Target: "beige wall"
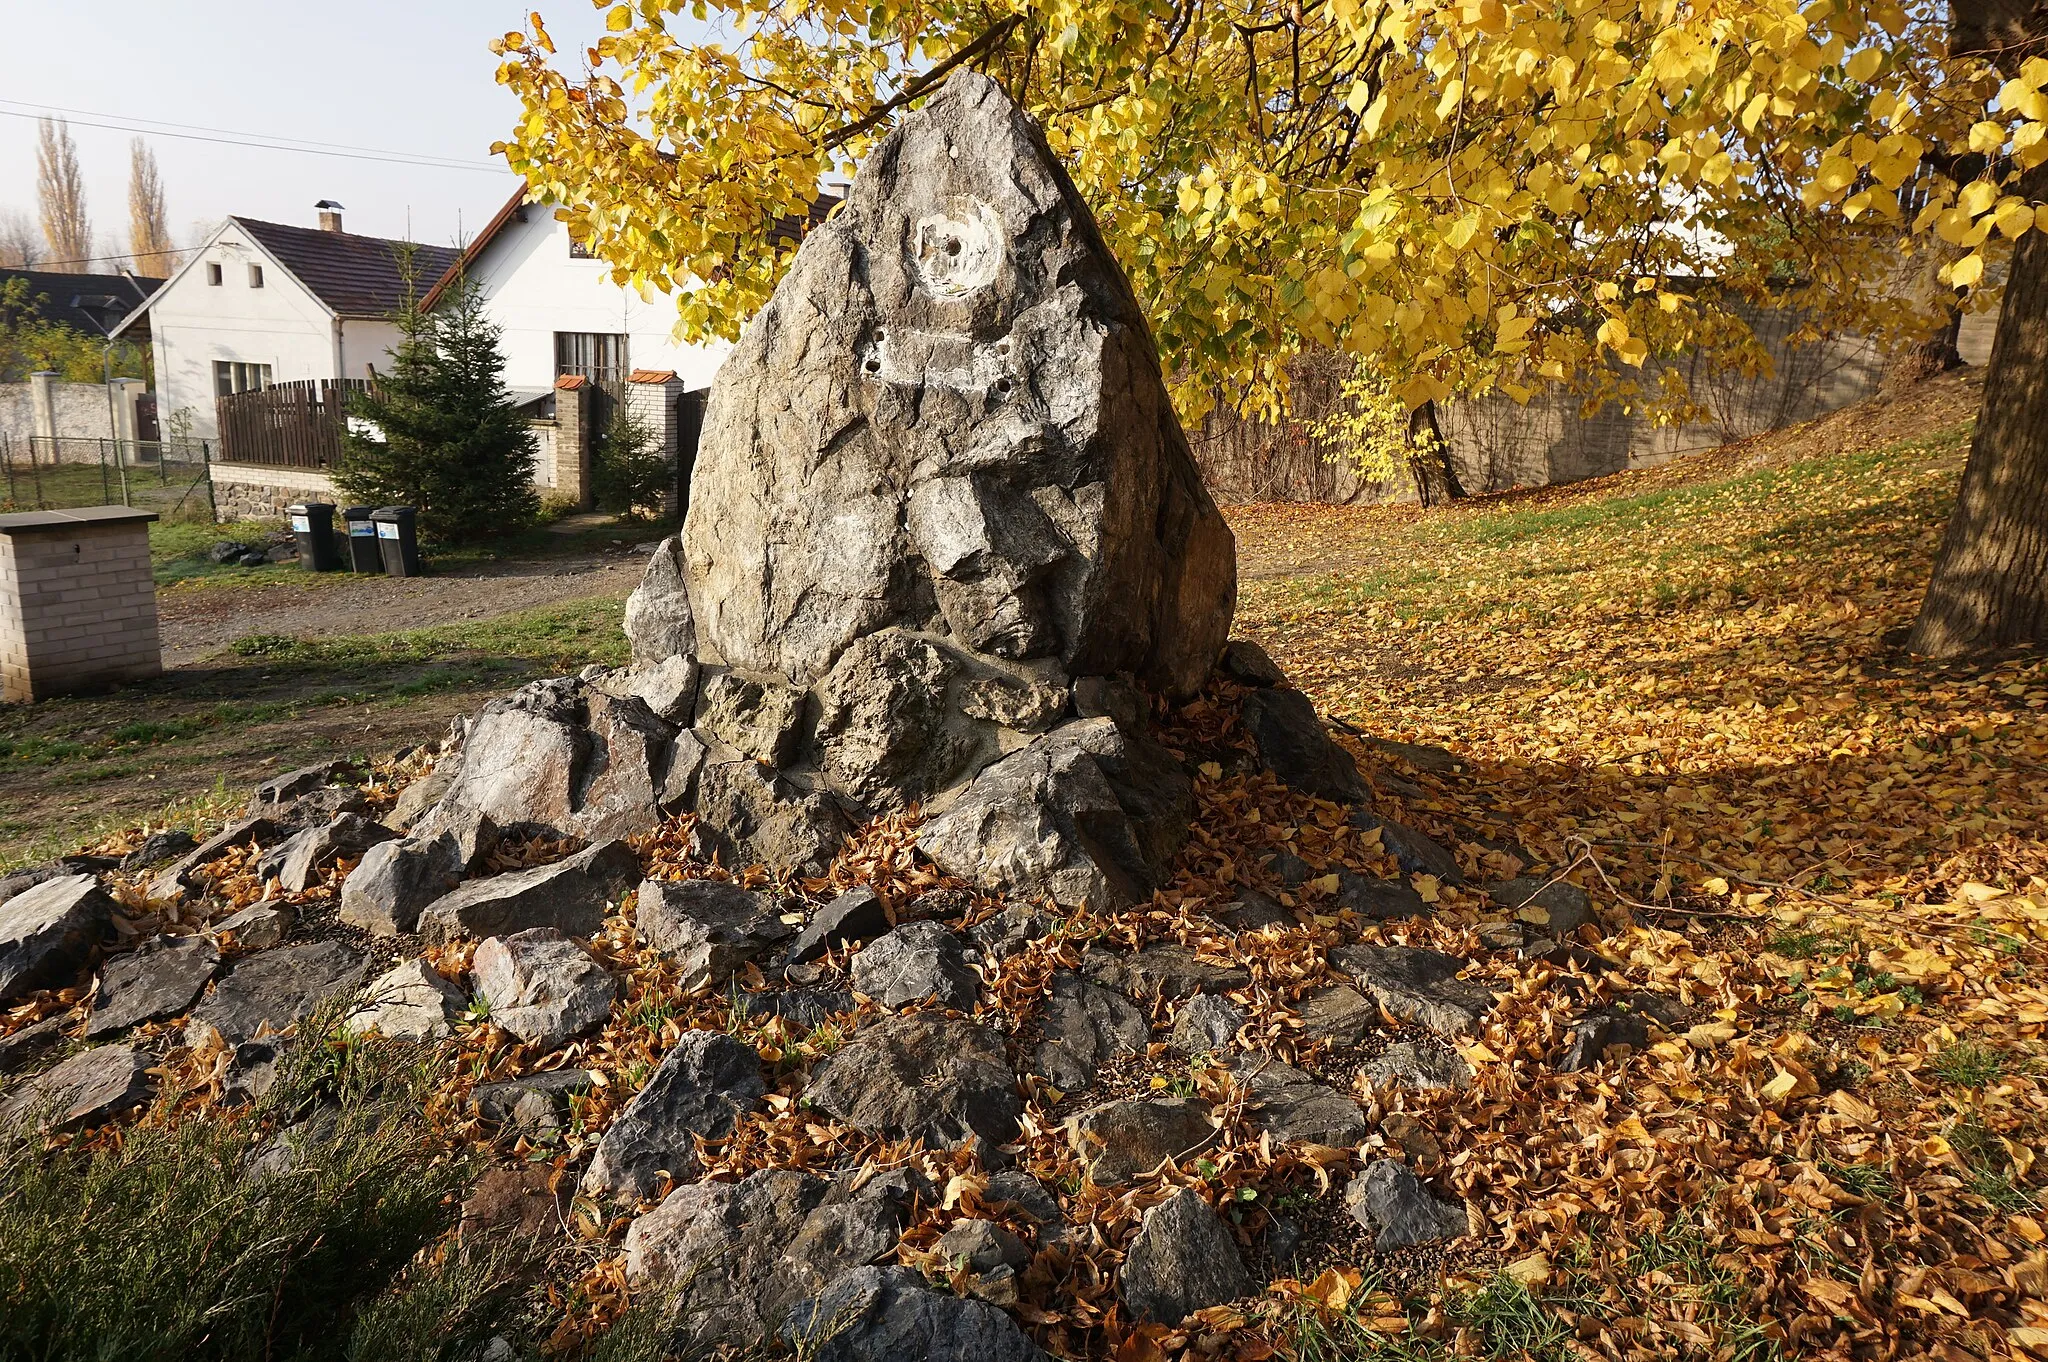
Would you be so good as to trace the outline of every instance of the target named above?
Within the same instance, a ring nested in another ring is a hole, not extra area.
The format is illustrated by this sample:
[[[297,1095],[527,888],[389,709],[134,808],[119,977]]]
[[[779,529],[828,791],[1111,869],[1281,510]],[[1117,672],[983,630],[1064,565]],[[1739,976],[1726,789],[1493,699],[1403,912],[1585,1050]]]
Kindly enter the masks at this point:
[[[1883,373],[1883,358],[1871,341],[1844,335],[1802,346],[1788,342],[1797,319],[1788,313],[1763,313],[1751,321],[1775,359],[1772,373],[1755,377],[1712,373],[1695,359],[1685,378],[1712,415],[1700,423],[1664,428],[1610,404],[1587,416],[1576,399],[1561,392],[1546,393],[1523,405],[1504,397],[1441,404],[1440,421],[1465,489],[1474,493],[1573,481],[1655,464],[1741,438],[1811,419],[1875,394]],[[1273,501],[1346,503],[1412,499],[1414,491],[1404,476],[1385,486],[1362,479],[1347,465],[1332,461],[1294,426],[1244,422],[1225,412],[1211,415],[1189,438],[1214,496],[1226,503]],[[1969,363],[1986,359],[1996,312],[1966,314],[1958,348]],[[1297,385],[1299,417],[1306,423],[1320,417],[1328,382]]]
[[[80,512],[40,512],[0,517],[0,700],[31,701],[98,685],[156,675],[161,671],[161,652],[146,525],[154,514],[92,507]]]

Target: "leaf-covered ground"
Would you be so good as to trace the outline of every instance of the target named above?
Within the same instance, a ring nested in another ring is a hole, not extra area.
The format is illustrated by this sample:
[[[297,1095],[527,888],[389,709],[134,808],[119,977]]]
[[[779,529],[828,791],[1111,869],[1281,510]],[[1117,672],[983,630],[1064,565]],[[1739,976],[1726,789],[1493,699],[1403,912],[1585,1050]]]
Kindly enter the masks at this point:
[[[1373,807],[1451,845],[1474,882],[1525,871],[1577,881],[1598,905],[1577,965],[1522,958],[1501,909],[1472,889],[1424,880],[1433,917],[1374,923],[1337,905],[1335,872],[1392,873],[1382,838],[1255,769],[1227,682],[1167,718],[1162,736],[1197,768],[1198,823],[1173,885],[1136,911],[1074,917],[1012,957],[985,965],[977,1017],[1029,1054],[1053,972],[1077,967],[1084,951],[1175,940],[1245,972],[1243,1043],[1278,1056],[1364,1104],[1375,1129],[1359,1152],[1275,1145],[1221,1058],[1152,1053],[1107,1067],[1093,1092],[1068,1095],[1030,1077],[1017,1163],[1055,1192],[1072,1233],[1042,1247],[1020,1280],[1015,1315],[1058,1355],[1150,1359],[1673,1358],[2048,1356],[2048,1215],[2037,1208],[2048,899],[2041,839],[2048,677],[2040,660],[1932,668],[1886,642],[1912,614],[1967,438],[1969,384],[1953,380],[1789,434],[1654,471],[1443,511],[1252,508],[1234,514],[1247,573],[1240,621],[1338,723],[1377,787]],[[636,944],[630,896],[597,943],[628,987],[600,1034],[540,1055],[473,1015],[433,1111],[442,1134],[569,1191],[592,1144],[684,1027],[727,1029],[757,1046],[770,1084],[764,1106],[704,1153],[708,1176],[909,1163],[942,1191],[905,1233],[899,1259],[967,1287],[931,1250],[953,1220],[982,1214],[1034,1235],[969,1154],[925,1150],[855,1130],[805,1104],[808,1071],[879,1014],[874,1003],[813,1029],[741,1012],[729,993],[679,990],[673,965]],[[1382,1024],[1350,1045],[1311,1039],[1301,1018],[1309,994],[1338,981],[1330,950],[1359,940],[1454,950],[1500,999],[1483,1032],[1461,1048],[1477,1075],[1470,1091],[1370,1090],[1355,1081],[1368,1055],[1414,1029]],[[1127,1320],[1115,1276],[1143,1212],[1183,1185],[1198,1188],[1232,1223],[1267,1291],[1170,1328]],[[1110,1189],[1088,1183],[1060,1124],[1079,1107],[1137,1091],[1208,1100],[1219,1138],[1201,1157]],[[1335,1193],[1363,1159],[1396,1156],[1476,1208],[1475,1233],[1446,1249],[1375,1254],[1344,1217]],[[543,1289],[550,1350],[573,1353],[627,1307],[619,1214],[579,1198]],[[948,886],[911,855],[907,822],[875,824],[821,882],[789,887],[813,905],[854,881],[874,884],[898,915],[975,922],[997,906]],[[561,1137],[527,1142],[477,1124],[465,1100],[473,1083],[573,1065],[601,1075]],[[1623,999],[1660,1019],[1647,1048],[1568,1074],[1557,1063],[1572,1022]],[[172,1045],[156,1121],[211,1100],[223,1057]],[[1210,914],[1250,888],[1284,897],[1297,919],[1287,930],[1231,932]],[[640,845],[648,872],[668,879],[726,873],[686,858],[687,818]],[[199,913],[214,919],[268,891],[237,855]],[[328,931],[343,865],[301,899],[303,918]],[[74,989],[15,1008],[0,1029],[81,1005]],[[377,770],[373,808],[422,768],[419,754]],[[561,856],[566,846],[503,848],[499,870]],[[1271,1256],[1281,1220],[1302,1232],[1293,1258]],[[1308,864],[1293,890],[1275,870],[1282,850]],[[432,957],[451,979],[468,966],[458,947]]]
[[[1541,1006],[1484,1042],[1497,1056],[1481,1090],[1428,1112],[1460,1184],[1487,1192],[1499,1250],[1546,1301],[1572,1343],[1608,1356],[1997,1355],[2013,1345],[2048,1353],[2048,1262],[2030,1169],[2043,1132],[2041,942],[2048,933],[2048,667],[2038,658],[1942,668],[1899,652],[1894,639],[1916,609],[1965,451],[1976,392],[1967,380],[1943,380],[1912,395],[1662,469],[1425,514],[1402,509],[1254,508],[1234,517],[1248,570],[1239,628],[1265,644],[1328,714],[1368,736],[1444,745],[1466,759],[1454,773],[1405,773],[1428,791],[1408,812],[1474,858],[1485,841],[1514,840],[1638,924],[1603,944],[1629,984],[1671,987],[1711,1013],[1706,1023],[1593,1080],[1545,1071]]]

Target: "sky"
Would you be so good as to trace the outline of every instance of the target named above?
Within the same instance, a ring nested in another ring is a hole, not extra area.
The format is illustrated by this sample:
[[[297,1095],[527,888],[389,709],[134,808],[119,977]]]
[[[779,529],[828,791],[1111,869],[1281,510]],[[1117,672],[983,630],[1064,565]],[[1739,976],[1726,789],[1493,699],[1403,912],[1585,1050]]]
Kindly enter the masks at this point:
[[[9,49],[0,83],[0,212],[35,213],[35,114],[68,110],[99,251],[127,251],[129,142],[142,128],[160,166],[173,236],[184,246],[199,228],[232,214],[312,227],[321,198],[342,203],[348,231],[449,245],[481,229],[519,184],[488,152],[518,116],[518,102],[495,82],[489,40],[521,25],[529,7],[541,12],[564,60],[571,61],[602,31],[602,13],[585,0],[353,0],[348,5],[297,0],[116,0],[0,0]],[[441,169],[169,137],[165,122],[212,130],[198,137],[263,135],[474,163],[481,168]],[[67,54],[63,60],[26,60],[31,53]]]

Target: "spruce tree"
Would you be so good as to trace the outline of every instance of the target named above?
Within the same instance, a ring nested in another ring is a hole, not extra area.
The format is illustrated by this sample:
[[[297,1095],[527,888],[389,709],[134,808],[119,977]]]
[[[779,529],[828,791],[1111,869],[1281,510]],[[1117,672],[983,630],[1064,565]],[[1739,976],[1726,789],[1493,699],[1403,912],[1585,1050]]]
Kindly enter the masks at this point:
[[[335,476],[337,485],[348,497],[370,505],[405,504],[417,506],[422,537],[444,542],[475,540],[530,525],[538,513],[538,497],[532,483],[535,441],[504,383],[499,328],[487,317],[479,291],[467,279],[458,281],[431,315],[409,305],[397,319],[403,337],[372,391],[357,393],[351,403],[352,422]]]

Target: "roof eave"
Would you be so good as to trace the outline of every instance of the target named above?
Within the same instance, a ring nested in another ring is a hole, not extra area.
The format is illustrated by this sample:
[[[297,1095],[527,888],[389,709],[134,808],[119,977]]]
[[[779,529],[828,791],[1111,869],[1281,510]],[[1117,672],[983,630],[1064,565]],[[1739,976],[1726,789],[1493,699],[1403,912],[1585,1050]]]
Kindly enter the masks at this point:
[[[421,312],[431,311],[445,292],[481,254],[528,201],[528,187],[523,182],[476,238],[464,248],[421,299],[419,306]]]

